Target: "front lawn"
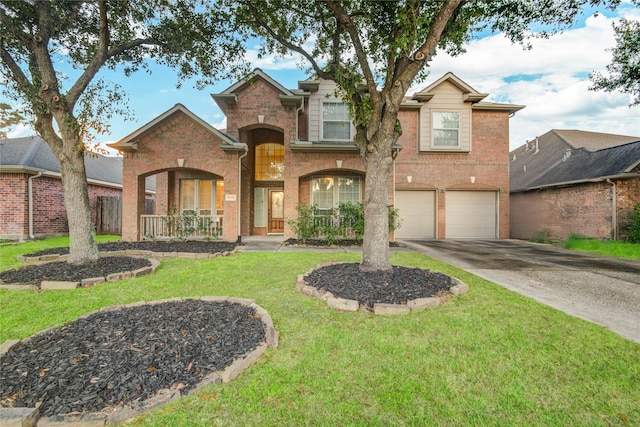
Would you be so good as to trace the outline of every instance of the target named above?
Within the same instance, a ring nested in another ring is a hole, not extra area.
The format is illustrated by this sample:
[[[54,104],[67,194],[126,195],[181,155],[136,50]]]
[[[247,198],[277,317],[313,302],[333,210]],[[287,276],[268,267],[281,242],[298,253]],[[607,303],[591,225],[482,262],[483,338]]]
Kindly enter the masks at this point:
[[[360,261],[357,253],[309,253],[301,252],[241,253],[228,257],[201,260],[173,259],[164,260],[155,274],[69,291],[0,291],[0,340],[23,338],[53,325],[58,325],[104,306],[179,297],[222,295],[252,298],[269,312],[280,335],[279,347],[268,350],[260,360],[231,383],[210,385],[191,395],[132,421],[131,426],[301,426],[415,426],[430,425],[459,426],[640,425],[640,346],[601,327],[567,315],[460,270],[416,253],[396,253],[391,256],[394,264],[430,268],[457,277],[470,285],[469,292],[440,307],[402,315],[378,316],[366,312],[342,313],[328,307],[323,301],[303,295],[295,290],[296,277],[324,261]],[[1,247],[2,268],[12,263],[5,245]]]

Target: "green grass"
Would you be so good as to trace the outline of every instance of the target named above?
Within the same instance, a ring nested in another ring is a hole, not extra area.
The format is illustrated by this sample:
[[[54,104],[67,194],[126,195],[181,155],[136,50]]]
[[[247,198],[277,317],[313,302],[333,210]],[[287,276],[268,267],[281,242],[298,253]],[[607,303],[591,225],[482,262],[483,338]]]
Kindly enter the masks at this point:
[[[555,310],[458,269],[416,253],[393,253],[392,263],[428,268],[458,277],[470,285],[470,291],[442,306],[402,315],[378,316],[362,312],[342,313],[328,307],[324,302],[295,291],[296,277],[324,261],[360,261],[358,253],[273,253],[241,253],[228,257],[204,260],[170,259],[163,261],[155,274],[71,291],[0,291],[0,341],[23,338],[54,325],[58,325],[101,307],[146,300],[209,295],[227,295],[253,299],[269,312],[280,335],[279,347],[268,350],[257,362],[229,384],[212,384],[192,394],[131,421],[133,426],[304,426],[575,426],[640,425],[640,346],[603,328]]]
[[[561,244],[564,248],[580,251],[605,255],[631,259],[640,259],[640,244],[627,242],[608,240],[604,241],[591,238],[577,237],[572,237]]]

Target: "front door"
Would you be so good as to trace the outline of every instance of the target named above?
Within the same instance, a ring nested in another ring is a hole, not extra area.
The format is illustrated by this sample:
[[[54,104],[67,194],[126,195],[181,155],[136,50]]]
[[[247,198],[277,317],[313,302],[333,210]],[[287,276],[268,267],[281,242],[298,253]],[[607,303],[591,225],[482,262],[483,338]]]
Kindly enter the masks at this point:
[[[284,190],[269,190],[268,229],[268,233],[284,233]]]

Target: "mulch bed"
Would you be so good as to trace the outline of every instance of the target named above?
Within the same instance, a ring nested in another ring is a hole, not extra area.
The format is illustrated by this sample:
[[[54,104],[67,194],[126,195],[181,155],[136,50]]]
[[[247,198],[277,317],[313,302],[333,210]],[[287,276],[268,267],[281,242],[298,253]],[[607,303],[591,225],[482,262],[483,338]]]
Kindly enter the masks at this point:
[[[411,300],[435,296],[449,290],[454,284],[450,276],[444,274],[423,269],[399,266],[393,266],[392,271],[387,273],[362,271],[357,263],[341,263],[316,269],[304,276],[306,283],[315,288],[330,292],[336,297],[352,300],[357,300],[361,306],[372,309],[375,303],[404,304]]]
[[[235,242],[213,241],[188,241],[154,241],[120,242],[122,241],[102,243],[97,246],[101,252],[107,252],[129,250],[144,250],[156,252],[174,252],[197,253],[219,253],[227,251],[232,251],[240,244]],[[69,247],[60,247],[58,248],[51,248],[27,255],[30,256],[37,256],[57,254],[62,255],[69,253]]]
[[[45,416],[75,412],[96,412],[144,400],[156,394],[159,390],[173,387],[181,390],[182,395],[194,388],[207,374],[222,370],[266,341],[264,325],[254,309],[238,303],[185,300],[99,312],[69,323],[60,329],[49,330],[21,342],[0,358],[0,407],[33,407],[41,401],[40,413]]]
[[[39,285],[43,281],[63,281],[74,282],[96,277],[105,277],[111,274],[137,270],[152,265],[148,259],[124,256],[112,257],[107,256],[87,265],[77,266],[71,265],[63,261],[57,261],[44,264],[27,266],[16,270],[10,270],[0,273],[0,279],[3,283],[8,284],[18,283]]]
[[[342,247],[346,247],[363,246],[363,239],[340,239],[333,241],[330,243],[325,239],[320,238],[316,238],[301,240],[293,238],[289,238],[282,243],[285,245],[297,245],[318,247],[335,246]],[[389,244],[390,247],[402,247],[402,245],[396,242],[391,241]]]

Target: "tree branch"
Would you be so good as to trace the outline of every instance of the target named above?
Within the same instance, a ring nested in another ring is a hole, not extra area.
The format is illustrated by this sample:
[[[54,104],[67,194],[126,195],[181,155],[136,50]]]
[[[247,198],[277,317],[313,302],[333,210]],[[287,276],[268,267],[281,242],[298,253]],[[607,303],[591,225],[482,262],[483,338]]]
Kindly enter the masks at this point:
[[[381,99],[377,91],[377,87],[373,73],[368,62],[366,54],[359,35],[350,17],[343,7],[334,0],[329,0],[326,4],[346,30],[350,37],[355,49],[359,64],[363,73],[372,102],[373,112],[371,116],[371,120],[368,125],[367,134],[368,139],[370,140],[373,132],[377,129],[380,121],[380,114],[382,110],[382,106]]]
[[[99,10],[99,45],[96,53],[82,74],[67,93],[66,100],[71,110],[88,85],[93,78],[104,64],[108,58],[109,45],[110,41],[108,16],[107,15],[107,6],[105,0],[99,0],[98,4]]]
[[[259,27],[266,31],[269,35],[289,50],[293,51],[303,56],[309,62],[316,73],[322,78],[330,78],[324,70],[319,65],[313,57],[304,49],[300,46],[294,44],[274,31],[262,18],[260,13],[254,6],[250,0],[246,4]]]

